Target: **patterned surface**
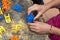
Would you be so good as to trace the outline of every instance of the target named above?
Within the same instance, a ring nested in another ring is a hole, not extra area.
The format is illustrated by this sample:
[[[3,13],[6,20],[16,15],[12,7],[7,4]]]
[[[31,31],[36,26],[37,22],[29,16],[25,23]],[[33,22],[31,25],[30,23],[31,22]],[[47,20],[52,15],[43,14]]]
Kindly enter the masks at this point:
[[[10,0],[12,4],[11,5],[10,9],[8,11],[4,12],[4,15],[8,13],[10,14],[11,18],[11,23],[9,24],[6,23],[5,20],[0,21],[0,26],[4,26],[4,27],[6,30],[7,31],[2,34],[2,35],[4,37],[0,38],[0,40],[8,40],[15,35],[20,39],[18,40],[45,40],[46,36],[47,35],[39,35],[34,33],[30,31],[29,30],[27,23],[25,21],[26,16],[27,12],[27,9],[31,4],[30,0],[29,2],[26,0]],[[23,11],[20,13],[19,13],[15,11],[14,11],[11,7],[16,3],[22,6],[23,7]],[[17,32],[12,32],[12,31],[11,27],[12,29],[15,24],[19,24],[23,25],[21,30],[20,30]]]

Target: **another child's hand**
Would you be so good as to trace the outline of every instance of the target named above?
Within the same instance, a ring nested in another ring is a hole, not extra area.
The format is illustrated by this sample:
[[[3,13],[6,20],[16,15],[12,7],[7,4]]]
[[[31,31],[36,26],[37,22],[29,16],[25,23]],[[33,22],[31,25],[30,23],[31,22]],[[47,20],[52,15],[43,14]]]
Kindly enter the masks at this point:
[[[48,8],[49,7],[45,5],[41,5],[35,4],[34,5],[28,8],[28,16],[29,14],[29,13],[35,10],[39,11],[38,12],[38,13],[34,19],[35,20],[39,18]]]
[[[36,21],[33,23],[28,23],[29,27],[30,27],[31,31],[33,31],[40,34],[49,33],[51,26],[52,25],[48,25],[48,24]]]

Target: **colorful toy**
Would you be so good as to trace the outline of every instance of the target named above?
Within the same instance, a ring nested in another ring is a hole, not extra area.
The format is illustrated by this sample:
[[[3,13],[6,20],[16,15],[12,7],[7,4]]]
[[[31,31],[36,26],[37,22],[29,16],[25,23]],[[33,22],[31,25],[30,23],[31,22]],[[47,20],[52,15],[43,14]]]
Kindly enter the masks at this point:
[[[3,38],[1,34],[0,36],[0,40],[3,40],[1,39]]]
[[[9,8],[11,4],[12,3],[8,0],[2,0],[2,9],[3,11],[7,11]]]
[[[2,6],[1,1],[0,3],[0,9]]]
[[[14,4],[12,7],[12,9],[18,12],[21,12],[22,11],[22,7],[18,4]]]
[[[28,23],[32,23],[34,19],[34,17],[33,13],[30,13],[26,18],[26,22]]]
[[[9,14],[8,14],[4,15],[4,16],[6,23],[11,23],[11,19]]]
[[[1,34],[0,37],[1,38],[3,38]]]
[[[0,14],[0,21],[4,20],[3,19],[3,18]]]
[[[2,35],[0,35],[0,38],[2,38]]]
[[[5,32],[6,32],[5,28],[2,26],[0,26],[0,35],[4,33]]]
[[[3,20],[3,16],[2,15],[3,13],[1,7],[0,10],[0,21]]]
[[[17,36],[12,36],[14,37],[10,38],[10,40],[19,40]]]
[[[17,24],[13,25],[15,27],[12,28],[12,32],[18,33],[17,32],[22,29],[23,25],[22,27],[22,24]]]
[[[2,9],[1,7],[0,10],[0,15],[3,14]]]

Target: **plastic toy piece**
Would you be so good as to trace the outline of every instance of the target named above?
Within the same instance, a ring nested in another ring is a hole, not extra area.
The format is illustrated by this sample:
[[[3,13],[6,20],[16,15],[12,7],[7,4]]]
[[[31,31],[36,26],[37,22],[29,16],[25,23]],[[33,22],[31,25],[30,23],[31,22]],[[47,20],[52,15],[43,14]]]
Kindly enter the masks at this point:
[[[3,38],[1,34],[0,37],[1,38]]]
[[[18,29],[22,29],[22,24],[17,24],[14,26]]]
[[[14,4],[12,8],[14,10],[18,12],[22,12],[22,7],[18,4]]]
[[[0,9],[2,6],[1,1],[0,3]]]
[[[0,15],[3,14],[1,7],[0,9]]]
[[[0,21],[4,20],[3,19],[3,18],[0,14]]]
[[[0,36],[0,40],[3,40],[1,39],[3,38],[1,34]]]
[[[3,20],[3,16],[2,15],[3,13],[1,7],[0,10],[0,21]]]
[[[26,18],[26,22],[28,23],[32,23],[34,19],[34,17],[33,13],[30,13]]]
[[[5,15],[4,15],[6,23],[11,23],[11,19],[9,14]]]
[[[2,0],[2,9],[3,11],[7,11],[9,8],[11,4],[12,3],[8,0]]]
[[[19,40],[17,36],[12,36],[14,37],[10,38],[10,40]]]
[[[12,32],[18,33],[17,32],[22,29],[23,25],[22,27],[22,24],[15,24],[13,28],[12,27]]]
[[[5,28],[2,26],[0,26],[0,35],[4,33],[5,32],[6,32]]]

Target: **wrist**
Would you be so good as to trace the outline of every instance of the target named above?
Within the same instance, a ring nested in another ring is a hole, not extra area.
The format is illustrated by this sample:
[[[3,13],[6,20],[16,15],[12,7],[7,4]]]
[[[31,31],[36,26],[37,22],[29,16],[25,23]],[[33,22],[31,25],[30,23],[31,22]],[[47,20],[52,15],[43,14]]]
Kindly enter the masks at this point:
[[[52,27],[51,25],[47,25],[46,33],[51,33]]]
[[[51,8],[51,5],[45,4],[43,5],[45,6],[47,10]]]
[[[46,31],[50,34],[52,34],[52,27],[53,29],[52,25],[48,25],[48,30]]]
[[[51,2],[44,4],[48,9],[52,8],[54,5],[54,1],[52,0]]]
[[[53,34],[52,33],[52,28],[53,28],[51,24],[50,26],[49,33]]]
[[[43,14],[52,7],[48,6],[50,5],[45,4],[43,7],[43,12],[42,10]]]
[[[54,29],[55,31],[55,27],[51,25],[50,26],[49,33],[52,34],[56,33],[55,32]]]

